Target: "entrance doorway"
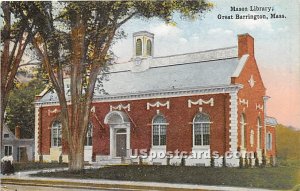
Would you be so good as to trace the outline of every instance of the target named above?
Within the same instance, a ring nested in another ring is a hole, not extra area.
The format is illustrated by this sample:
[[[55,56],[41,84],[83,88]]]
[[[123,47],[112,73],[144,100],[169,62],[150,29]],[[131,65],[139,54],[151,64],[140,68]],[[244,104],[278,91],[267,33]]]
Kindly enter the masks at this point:
[[[126,129],[120,129],[116,130],[116,157],[126,157],[127,153],[126,155],[126,147],[127,149],[126,144],[127,141],[126,140],[127,135],[126,134]]]
[[[106,116],[104,120],[104,123],[109,125],[110,129],[110,157],[113,158],[117,157],[118,158],[126,158],[130,156],[128,156],[128,152],[130,149],[130,121],[126,113],[122,111],[110,111]]]
[[[21,162],[27,162],[28,160],[27,152],[27,148],[25,147],[18,147],[18,161]]]

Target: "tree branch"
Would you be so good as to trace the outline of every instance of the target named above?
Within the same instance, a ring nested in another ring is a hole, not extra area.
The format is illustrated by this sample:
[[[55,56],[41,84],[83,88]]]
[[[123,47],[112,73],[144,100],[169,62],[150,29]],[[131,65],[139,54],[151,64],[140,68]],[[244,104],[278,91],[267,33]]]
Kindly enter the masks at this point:
[[[120,22],[118,23],[117,28],[118,28],[124,24],[134,16],[138,13],[137,12],[133,12],[133,13],[124,19]]]

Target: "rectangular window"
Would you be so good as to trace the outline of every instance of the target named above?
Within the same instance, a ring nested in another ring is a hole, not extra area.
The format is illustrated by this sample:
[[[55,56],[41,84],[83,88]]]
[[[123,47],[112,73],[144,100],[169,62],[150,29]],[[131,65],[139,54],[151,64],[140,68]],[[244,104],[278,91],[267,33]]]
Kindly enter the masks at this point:
[[[85,144],[85,146],[92,146],[92,137],[88,136],[90,137],[86,137]]]
[[[272,150],[272,135],[273,134],[269,133],[267,135],[267,144],[266,147],[267,145],[267,150]]]
[[[208,123],[195,123],[194,126],[194,145],[197,146],[201,146],[210,145],[210,124]]]
[[[61,127],[58,131],[58,146],[61,146],[62,142],[61,144],[62,136],[62,131]]]
[[[61,129],[55,128],[53,128],[52,131],[52,146],[54,147],[61,146],[61,143],[62,133]]]
[[[57,135],[58,137],[57,129],[52,129],[52,137],[53,141],[52,142],[52,146],[57,146]]]
[[[153,125],[153,146],[162,146],[166,145],[166,125]]]
[[[159,125],[154,125],[153,128],[153,145],[158,146],[159,144]]]
[[[194,140],[194,144],[197,145],[202,145],[202,131],[201,124],[195,124],[194,129],[194,137],[195,135]]]
[[[209,145],[210,130],[209,125],[210,124],[202,124],[203,128],[203,145]]]
[[[11,156],[12,154],[12,146],[8,145],[6,145],[5,147],[4,145],[5,154],[4,152],[5,156]]]
[[[161,125],[160,128],[160,145],[166,145],[166,126],[165,125]]]
[[[9,134],[4,134],[4,138],[9,138]]]

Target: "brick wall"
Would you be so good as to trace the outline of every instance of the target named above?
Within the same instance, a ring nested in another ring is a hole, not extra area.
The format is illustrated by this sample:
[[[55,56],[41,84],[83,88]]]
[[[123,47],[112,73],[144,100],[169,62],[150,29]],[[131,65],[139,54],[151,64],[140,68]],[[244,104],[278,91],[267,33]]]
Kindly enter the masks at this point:
[[[146,149],[150,150],[152,143],[152,127],[151,125],[153,117],[157,115],[157,110],[166,117],[167,121],[169,124],[167,128],[167,151],[174,151],[177,149],[180,151],[192,151],[192,122],[194,117],[199,110],[199,107],[202,107],[202,111],[208,114],[212,122],[211,127],[211,150],[220,152],[222,154],[225,150],[229,150],[229,94],[217,94],[215,95],[189,96],[171,98],[149,99],[128,101],[108,102],[102,102],[94,103],[95,109],[95,113],[91,115],[91,121],[93,124],[93,151],[94,155],[109,155],[110,150],[109,147],[109,126],[104,123],[104,118],[110,111],[110,105],[115,106],[121,104],[126,105],[129,103],[131,107],[130,111],[126,111],[133,122],[131,125],[131,149]],[[51,126],[53,122],[57,117],[57,114],[49,114],[49,110],[53,111],[56,107],[43,107],[41,111],[43,120],[41,133],[42,143],[41,148],[42,154],[49,154],[51,143]],[[188,106],[188,100],[196,101],[200,99],[200,98],[204,100],[214,99],[214,106],[210,106],[209,104],[197,105],[192,105],[190,109]],[[152,104],[158,101],[163,102],[170,101],[170,108],[164,107],[151,107],[147,111],[147,104],[148,102]],[[63,143],[63,153],[67,154],[67,146],[64,140]]]
[[[264,106],[263,98],[266,94],[266,90],[263,83],[256,61],[254,55],[254,39],[248,34],[238,35],[239,55],[239,59],[245,54],[249,55],[248,59],[243,68],[239,77],[231,79],[234,84],[242,84],[244,87],[239,91],[238,96],[238,120],[239,124],[238,131],[238,138],[239,136],[238,144],[240,147],[241,143],[241,127],[240,122],[242,113],[244,113],[246,117],[246,132],[247,136],[246,145],[246,150],[255,152],[257,149],[257,140],[258,136],[257,132],[257,123],[258,117],[260,118],[263,126],[264,122],[264,113],[263,109],[256,108],[259,106]],[[252,147],[250,144],[250,133],[252,129],[254,132],[254,143]],[[264,126],[262,129],[262,150],[264,147],[265,142],[264,138]],[[253,87],[251,87],[249,81],[251,79],[251,75],[255,82]],[[240,102],[240,100],[248,102],[248,106]]]
[[[271,155],[275,157],[276,155],[276,132],[275,127],[274,127],[267,125],[266,128],[266,133],[268,133],[266,134],[271,133],[272,137],[272,145],[271,150],[268,150],[267,148],[266,153],[266,154],[269,158]]]
[[[94,127],[93,132],[93,155],[110,155],[109,125],[104,124],[104,118],[110,111],[110,106],[125,105],[130,104],[131,108],[127,113],[132,120],[131,127],[131,142],[130,144],[132,149],[146,149],[151,150],[152,132],[151,124],[153,117],[157,114],[157,110],[166,117],[168,123],[167,132],[167,151],[174,151],[177,149],[181,151],[192,151],[192,122],[194,117],[201,107],[203,111],[209,115],[212,121],[210,135],[211,151],[217,151],[222,153],[229,150],[229,126],[230,98],[229,94],[216,94],[212,95],[202,95],[186,96],[169,98],[146,99],[126,101],[102,102],[94,103],[95,111],[91,116],[91,121]],[[248,59],[243,68],[239,76],[231,79],[232,84],[242,84],[243,88],[238,93],[238,146],[241,146],[241,129],[240,125],[241,115],[245,113],[246,119],[246,131],[247,137],[246,151],[257,151],[257,140],[258,138],[257,121],[259,117],[263,126],[262,130],[261,149],[264,149],[265,142],[264,115],[264,108],[260,108],[264,105],[263,97],[267,94],[254,56],[254,39],[248,34],[238,35],[238,57],[241,58],[244,54],[249,54]],[[41,140],[40,150],[42,154],[49,154],[51,143],[51,126],[53,122],[57,117],[57,113],[53,112],[49,114],[49,110],[53,111],[59,107],[50,106],[41,108],[41,129],[40,134]],[[188,100],[196,101],[200,99],[206,100],[214,98],[214,107],[207,104],[200,106],[195,104],[188,108]],[[158,101],[163,102],[170,101],[170,108],[164,107],[152,107],[147,111],[147,103],[154,103]],[[267,128],[274,134],[273,138],[274,150],[269,152],[275,155],[275,128]],[[250,144],[251,130],[255,131],[253,145]],[[67,144],[63,140],[63,153],[67,154]],[[251,88],[249,81],[252,77],[255,82]],[[242,103],[244,100],[248,104]]]

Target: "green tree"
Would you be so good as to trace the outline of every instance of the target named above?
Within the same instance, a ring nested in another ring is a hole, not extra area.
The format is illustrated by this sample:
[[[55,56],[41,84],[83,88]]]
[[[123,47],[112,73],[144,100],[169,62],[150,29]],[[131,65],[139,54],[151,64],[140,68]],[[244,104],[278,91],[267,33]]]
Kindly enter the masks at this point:
[[[34,138],[34,128],[35,116],[34,114],[35,110],[34,105],[35,95],[39,94],[45,87],[44,82],[40,79],[34,79],[29,82],[21,83],[17,83],[14,89],[9,93],[9,97],[7,106],[6,111],[5,121],[10,129],[13,130],[18,125],[21,129],[21,138]]]
[[[1,145],[1,151],[3,151],[2,146],[2,139],[4,116],[4,112],[7,105],[8,101],[9,92],[13,89],[14,85],[15,78],[24,53],[30,42],[36,33],[35,26],[37,19],[35,19],[35,15],[33,15],[29,12],[24,12],[24,8],[28,9],[24,3],[20,2],[16,2],[2,1],[1,4],[2,15],[1,15],[3,23],[1,23],[1,53],[0,82],[1,86],[0,103],[0,117],[1,135],[0,139]]]
[[[202,13],[212,8],[212,4],[208,3],[203,0],[197,1],[111,1],[79,2],[62,2],[58,3],[48,2],[28,2],[32,8],[24,11],[38,16],[38,25],[39,33],[35,37],[33,44],[37,53],[41,60],[48,74],[54,90],[57,94],[61,109],[60,117],[63,129],[63,136],[67,140],[69,149],[69,170],[81,170],[83,167],[83,155],[84,141],[90,114],[91,105],[95,87],[101,83],[101,78],[97,77],[105,70],[107,65],[112,62],[112,53],[109,48],[115,41],[124,36],[124,32],[120,27],[129,20],[133,18],[147,18],[157,17],[168,23],[174,24],[173,15],[176,12],[180,13],[183,18],[195,19],[203,14]],[[67,105],[64,87],[65,70],[69,68],[70,86],[70,105]]]

